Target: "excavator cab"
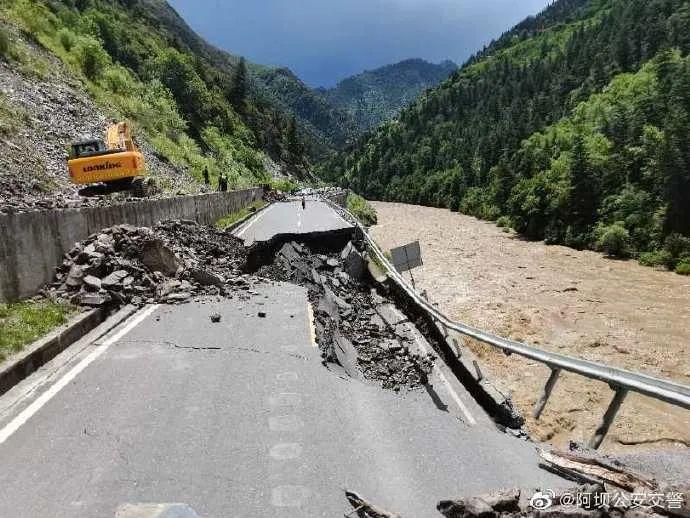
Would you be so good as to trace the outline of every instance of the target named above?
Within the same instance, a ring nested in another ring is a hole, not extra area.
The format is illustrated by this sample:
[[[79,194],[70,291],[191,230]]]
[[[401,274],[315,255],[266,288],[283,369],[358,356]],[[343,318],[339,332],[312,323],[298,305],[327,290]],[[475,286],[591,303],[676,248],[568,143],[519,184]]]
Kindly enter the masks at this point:
[[[129,125],[124,121],[108,128],[105,141],[96,139],[77,142],[71,145],[69,156],[68,165],[70,177],[73,183],[78,184],[111,183],[120,183],[129,182],[137,177],[145,175],[145,165],[144,156],[134,143]]]
[[[101,140],[87,140],[72,144],[70,150],[70,159],[89,157],[101,154],[105,154],[107,150],[105,142]]]

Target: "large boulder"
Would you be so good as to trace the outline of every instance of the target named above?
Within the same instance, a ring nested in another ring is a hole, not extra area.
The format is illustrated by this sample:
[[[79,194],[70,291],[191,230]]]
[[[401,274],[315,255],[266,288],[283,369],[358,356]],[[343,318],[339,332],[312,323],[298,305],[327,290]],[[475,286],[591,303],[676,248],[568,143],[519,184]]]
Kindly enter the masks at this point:
[[[155,272],[157,271],[167,276],[171,276],[175,274],[180,266],[180,263],[173,251],[169,248],[159,239],[154,239],[144,243],[141,260],[144,265],[151,271]]]
[[[344,270],[350,277],[358,280],[362,280],[366,267],[366,261],[362,253],[357,250],[354,245],[350,242],[342,252],[341,257],[343,261],[343,266]]]

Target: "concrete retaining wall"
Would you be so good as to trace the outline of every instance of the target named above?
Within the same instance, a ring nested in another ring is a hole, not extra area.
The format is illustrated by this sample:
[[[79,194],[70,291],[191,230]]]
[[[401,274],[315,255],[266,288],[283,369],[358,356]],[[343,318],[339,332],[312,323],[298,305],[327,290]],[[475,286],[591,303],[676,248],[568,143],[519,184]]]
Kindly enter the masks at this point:
[[[263,188],[253,188],[247,190],[144,201],[105,207],[39,211],[6,215],[0,215],[0,302],[9,302],[32,296],[44,285],[52,280],[56,266],[62,262],[64,254],[77,242],[100,230],[114,225],[127,223],[137,226],[150,226],[167,219],[188,219],[204,224],[211,224],[228,214],[241,209],[263,197]]]

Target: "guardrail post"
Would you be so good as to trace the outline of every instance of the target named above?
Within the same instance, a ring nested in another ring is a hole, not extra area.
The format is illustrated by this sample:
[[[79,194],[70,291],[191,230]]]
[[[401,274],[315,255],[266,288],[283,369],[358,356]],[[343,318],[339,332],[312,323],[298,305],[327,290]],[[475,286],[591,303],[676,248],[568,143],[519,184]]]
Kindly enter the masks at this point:
[[[536,404],[533,411],[533,418],[538,421],[547,403],[553,389],[559,377],[561,370],[557,368],[551,368],[551,373],[545,385],[542,395]]]
[[[616,415],[626,396],[628,391],[623,388],[615,388],[616,392],[603,417],[601,422],[596,430],[594,435],[589,444],[589,447],[593,449],[598,449],[606,435]]]

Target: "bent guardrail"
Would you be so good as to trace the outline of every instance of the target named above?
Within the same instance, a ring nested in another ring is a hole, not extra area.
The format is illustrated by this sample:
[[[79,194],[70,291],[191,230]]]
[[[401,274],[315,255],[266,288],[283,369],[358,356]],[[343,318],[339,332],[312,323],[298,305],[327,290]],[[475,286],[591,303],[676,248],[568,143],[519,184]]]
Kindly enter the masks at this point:
[[[390,278],[434,319],[446,328],[500,349],[509,355],[514,354],[537,361],[548,366],[551,372],[540,398],[535,405],[533,415],[537,420],[542,413],[561,372],[566,371],[575,373],[585,377],[607,383],[614,392],[614,396],[588,445],[595,450],[600,446],[628,392],[634,392],[690,410],[690,387],[644,374],[609,366],[601,363],[547,351],[522,343],[503,338],[462,323],[455,322],[440,312],[412,287],[407,282],[396,270],[382,251],[355,217],[345,209],[325,200],[334,209],[360,230],[369,247],[381,264],[385,267]]]

